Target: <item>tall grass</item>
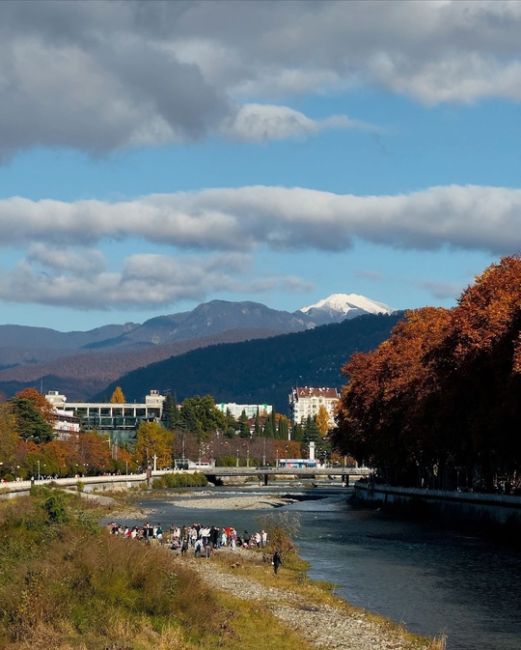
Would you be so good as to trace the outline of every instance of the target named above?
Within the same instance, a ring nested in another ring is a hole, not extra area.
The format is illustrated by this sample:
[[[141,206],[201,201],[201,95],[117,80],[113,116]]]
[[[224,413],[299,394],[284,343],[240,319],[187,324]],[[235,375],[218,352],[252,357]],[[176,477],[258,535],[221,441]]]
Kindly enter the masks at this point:
[[[66,495],[57,490],[38,488],[33,496],[0,503],[0,647],[12,650],[30,647],[34,650],[65,649],[111,650],[173,648],[187,650],[204,647],[209,650],[225,647],[234,650],[260,644],[282,650],[304,649],[302,641],[282,627],[267,610],[259,609],[258,604],[243,602],[207,587],[189,567],[174,561],[170,551],[135,541],[111,536],[96,523],[101,514],[74,495]]]

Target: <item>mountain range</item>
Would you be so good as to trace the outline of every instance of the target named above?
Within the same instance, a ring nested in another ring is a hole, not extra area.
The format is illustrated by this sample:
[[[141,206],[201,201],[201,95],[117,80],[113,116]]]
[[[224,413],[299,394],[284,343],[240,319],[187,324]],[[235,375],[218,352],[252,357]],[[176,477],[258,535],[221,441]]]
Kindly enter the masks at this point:
[[[403,311],[392,314],[366,315],[339,323],[321,326],[301,332],[286,334],[265,339],[215,345],[191,351],[135,370],[119,378],[93,398],[103,400],[108,399],[117,385],[121,386],[128,401],[140,400],[148,389],[155,388],[161,392],[175,394],[179,401],[189,396],[212,394],[218,402],[233,402],[250,404],[267,403],[273,404],[277,411],[284,413],[288,410],[288,393],[293,385],[340,386],[346,382],[340,369],[353,353],[371,350],[387,338],[395,325],[403,316]]]
[[[336,323],[365,314],[391,313],[390,308],[363,296],[352,294],[334,294],[323,300],[293,312],[272,309],[260,303],[216,300],[201,304],[191,311],[155,317],[142,323],[111,324],[87,331],[61,332],[47,328],[13,325],[0,325],[0,392],[7,396],[29,385],[34,385],[45,390],[53,388],[65,391],[73,399],[85,399],[125,373],[161,360],[214,344],[266,338],[286,333],[303,332],[324,324]]]

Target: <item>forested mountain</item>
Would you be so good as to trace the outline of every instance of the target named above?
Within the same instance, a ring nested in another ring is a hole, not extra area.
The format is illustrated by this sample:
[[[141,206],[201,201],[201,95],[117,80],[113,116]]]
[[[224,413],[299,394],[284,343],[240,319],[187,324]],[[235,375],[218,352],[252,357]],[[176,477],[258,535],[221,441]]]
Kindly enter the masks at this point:
[[[272,403],[279,412],[286,412],[288,408],[288,393],[293,385],[340,386],[344,381],[340,373],[340,368],[354,352],[371,350],[388,337],[392,328],[402,316],[401,312],[390,315],[368,315],[302,332],[277,336],[267,339],[217,345],[193,351],[134,371],[120,378],[95,398],[109,398],[116,385],[121,385],[128,400],[141,399],[149,389],[156,388],[163,392],[171,391],[180,400],[196,394],[211,394],[219,401],[234,401],[240,403]]]

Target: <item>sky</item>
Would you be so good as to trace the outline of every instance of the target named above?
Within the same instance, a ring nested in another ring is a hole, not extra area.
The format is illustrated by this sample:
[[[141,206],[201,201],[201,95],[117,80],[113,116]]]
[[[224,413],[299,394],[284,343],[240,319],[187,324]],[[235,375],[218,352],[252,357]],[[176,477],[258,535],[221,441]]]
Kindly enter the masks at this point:
[[[109,323],[140,322],[157,315],[188,310],[209,299],[251,300],[291,311],[334,293],[359,293],[398,309],[435,305],[453,306],[462,290],[489,265],[521,250],[521,1],[272,2],[122,2],[1,2],[0,12],[0,322],[42,326],[63,330],[85,330]]]

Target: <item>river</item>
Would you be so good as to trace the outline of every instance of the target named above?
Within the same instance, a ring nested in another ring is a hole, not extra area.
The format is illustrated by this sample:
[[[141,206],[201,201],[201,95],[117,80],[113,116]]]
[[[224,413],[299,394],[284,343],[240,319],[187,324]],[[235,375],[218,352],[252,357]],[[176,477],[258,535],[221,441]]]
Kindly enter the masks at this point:
[[[290,486],[286,488],[216,488],[212,493],[214,499],[217,494],[223,498],[239,494],[273,493],[296,494],[303,500],[275,510],[219,510],[191,509],[187,497],[186,508],[175,507],[166,497],[143,501],[141,505],[150,511],[150,521],[160,521],[165,528],[173,522],[180,525],[197,521],[220,526],[231,525],[241,532],[245,529],[253,531],[260,527],[259,518],[277,510],[298,513],[300,528],[297,539],[300,553],[310,564],[310,577],[329,581],[337,584],[337,594],[354,604],[384,615],[407,626],[410,630],[424,635],[447,634],[447,649],[452,650],[521,650],[521,552],[497,546],[485,539],[452,531],[438,529],[434,524],[405,521],[391,518],[378,511],[352,509],[347,503],[346,489],[317,488],[301,489]]]

